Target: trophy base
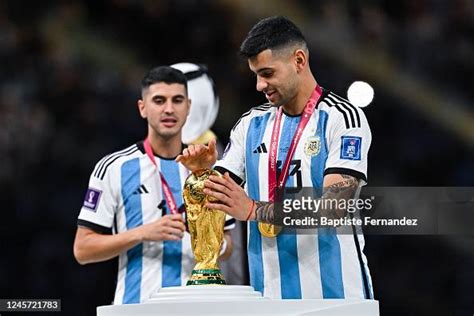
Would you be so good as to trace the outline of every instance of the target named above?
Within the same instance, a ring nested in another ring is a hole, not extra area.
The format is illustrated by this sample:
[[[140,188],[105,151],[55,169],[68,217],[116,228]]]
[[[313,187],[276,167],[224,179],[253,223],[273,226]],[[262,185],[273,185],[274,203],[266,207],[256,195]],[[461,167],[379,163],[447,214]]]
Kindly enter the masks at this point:
[[[220,269],[200,269],[198,270],[192,270],[191,276],[186,285],[226,285],[224,277]]]
[[[187,286],[160,288],[151,298],[140,304],[130,304],[103,306],[97,307],[97,316],[145,316],[156,315],[167,316],[171,315],[178,316],[215,316],[219,315],[260,316],[264,315],[293,316],[309,315],[314,316],[379,316],[379,303],[374,300],[352,299],[270,299],[262,297],[262,293],[255,291],[251,286],[223,285],[210,285],[208,286]]]

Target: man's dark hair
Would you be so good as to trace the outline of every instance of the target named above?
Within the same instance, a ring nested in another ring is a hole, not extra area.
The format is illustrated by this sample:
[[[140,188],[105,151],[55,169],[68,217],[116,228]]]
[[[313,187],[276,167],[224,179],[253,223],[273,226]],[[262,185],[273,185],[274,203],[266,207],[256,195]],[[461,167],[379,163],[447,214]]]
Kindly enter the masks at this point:
[[[249,58],[256,56],[261,52],[267,49],[272,49],[272,50],[284,47],[291,44],[300,44],[306,47],[306,41],[303,35],[297,26],[291,21],[285,17],[281,16],[273,16],[260,20],[249,32],[247,36],[241,45],[240,50],[240,55]]]
[[[145,75],[141,82],[141,86],[142,90],[143,90],[156,83],[163,82],[167,84],[171,84],[176,83],[184,85],[187,93],[187,81],[185,76],[180,70],[173,68],[169,66],[160,66],[152,69]]]

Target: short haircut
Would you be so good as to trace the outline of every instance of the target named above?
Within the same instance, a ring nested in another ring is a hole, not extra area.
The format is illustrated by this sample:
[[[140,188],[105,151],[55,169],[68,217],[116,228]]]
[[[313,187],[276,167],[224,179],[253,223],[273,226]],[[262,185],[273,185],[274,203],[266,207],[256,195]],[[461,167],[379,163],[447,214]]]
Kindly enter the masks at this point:
[[[180,70],[173,68],[169,66],[160,66],[152,69],[145,75],[141,82],[142,91],[147,88],[156,83],[163,82],[167,84],[173,84],[175,83],[184,85],[186,93],[187,95],[187,80],[184,74]]]
[[[240,55],[247,58],[251,58],[257,55],[261,52],[267,49],[271,49],[273,50],[286,47],[295,44],[299,44],[306,48],[307,48],[306,41],[302,33],[296,25],[286,17],[280,16],[273,16],[260,20],[249,32],[247,36],[240,46]]]

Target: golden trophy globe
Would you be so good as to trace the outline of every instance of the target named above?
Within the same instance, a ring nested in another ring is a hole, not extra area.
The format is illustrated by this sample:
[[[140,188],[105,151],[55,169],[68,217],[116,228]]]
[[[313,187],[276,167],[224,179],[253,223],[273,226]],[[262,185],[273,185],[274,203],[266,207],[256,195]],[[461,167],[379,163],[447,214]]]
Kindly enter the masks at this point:
[[[188,226],[191,237],[191,245],[195,258],[196,262],[190,278],[186,285],[214,285],[216,284],[225,285],[226,283],[217,262],[224,236],[225,213],[219,210],[212,210],[205,207],[205,203],[215,201],[214,198],[203,193],[204,185],[204,181],[208,179],[210,175],[222,176],[218,171],[207,169],[200,169],[189,175],[186,180],[183,191],[183,197],[186,209]]]

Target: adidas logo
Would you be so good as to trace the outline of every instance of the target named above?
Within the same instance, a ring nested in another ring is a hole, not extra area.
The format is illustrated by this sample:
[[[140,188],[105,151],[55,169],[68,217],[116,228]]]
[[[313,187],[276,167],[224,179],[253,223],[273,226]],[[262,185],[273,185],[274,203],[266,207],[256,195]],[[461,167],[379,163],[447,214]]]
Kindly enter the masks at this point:
[[[142,184],[138,189],[133,192],[133,194],[140,194],[149,193],[149,192],[145,186],[145,185]]]
[[[267,149],[265,143],[263,143],[259,145],[253,152],[254,153],[267,153]]]
[[[166,201],[163,199],[157,206],[157,208],[163,211],[164,209],[166,212]]]

